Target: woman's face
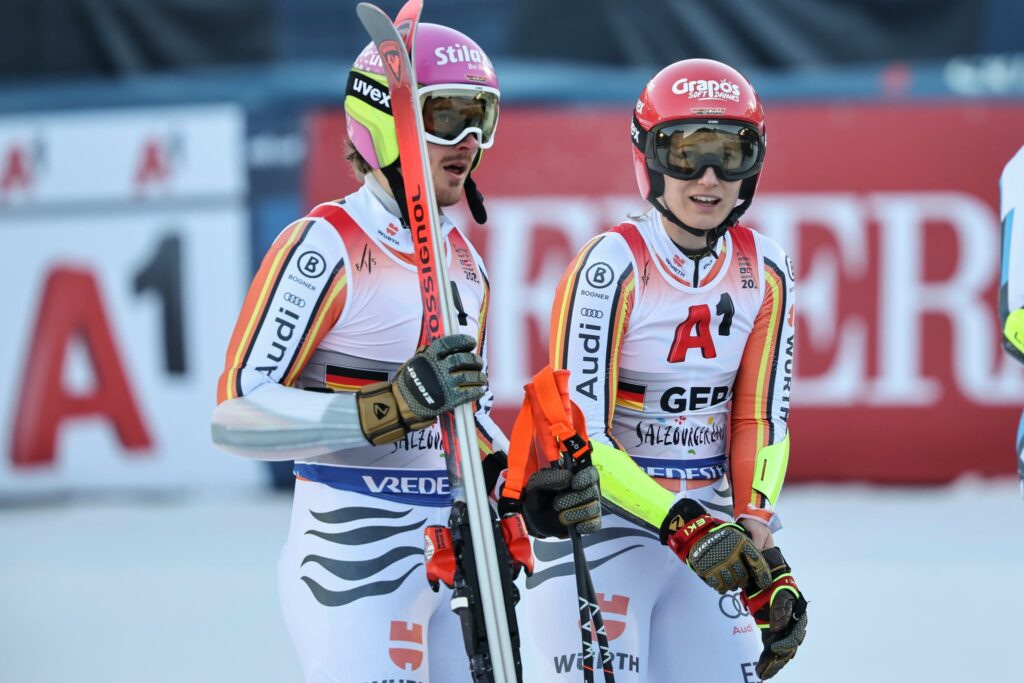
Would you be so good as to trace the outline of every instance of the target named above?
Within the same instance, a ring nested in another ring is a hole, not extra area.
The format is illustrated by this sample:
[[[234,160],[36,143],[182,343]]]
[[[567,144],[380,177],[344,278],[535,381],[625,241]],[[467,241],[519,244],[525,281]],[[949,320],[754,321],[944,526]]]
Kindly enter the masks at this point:
[[[663,197],[666,206],[682,223],[699,230],[708,230],[718,227],[726,218],[737,203],[742,180],[724,181],[718,178],[713,168],[707,167],[698,179],[684,180],[664,175],[665,191]]]

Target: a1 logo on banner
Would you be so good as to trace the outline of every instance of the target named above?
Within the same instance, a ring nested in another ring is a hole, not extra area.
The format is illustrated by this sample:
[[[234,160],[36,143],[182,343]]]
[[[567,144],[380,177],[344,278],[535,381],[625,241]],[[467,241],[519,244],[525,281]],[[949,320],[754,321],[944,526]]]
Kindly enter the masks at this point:
[[[221,481],[256,482],[263,476],[255,465],[217,452],[209,442],[209,419],[214,403],[215,384],[244,283],[244,214],[235,210],[198,210],[193,216],[184,211],[174,223],[157,216],[115,217],[97,226],[86,220],[24,219],[7,226],[0,215],[0,236],[22,257],[0,276],[0,286],[25,292],[14,308],[11,330],[0,344],[0,370],[10,384],[2,399],[0,494],[131,487],[162,488]]]
[[[85,416],[107,421],[115,431],[120,445],[131,453],[152,452],[153,441],[139,408],[95,276],[91,270],[57,263],[47,272],[32,334],[17,402],[11,453],[14,468],[52,467],[56,456],[57,432],[66,421]],[[176,234],[162,239],[152,259],[136,272],[132,282],[134,291],[141,294],[151,290],[159,296],[163,314],[163,330],[166,372],[180,375],[186,372],[181,299],[181,238]],[[70,346],[78,340],[84,347],[93,382],[84,392],[74,392],[63,382]]]

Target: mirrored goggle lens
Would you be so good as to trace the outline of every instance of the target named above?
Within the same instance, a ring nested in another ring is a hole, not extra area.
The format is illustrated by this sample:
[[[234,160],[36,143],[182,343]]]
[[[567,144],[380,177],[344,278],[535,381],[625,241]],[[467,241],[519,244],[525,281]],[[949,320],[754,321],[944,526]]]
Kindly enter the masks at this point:
[[[699,177],[708,166],[714,167],[720,178],[727,180],[738,180],[754,175],[762,155],[762,139],[755,128],[741,124],[709,123],[705,122],[670,125],[655,131],[652,142],[654,159],[665,173],[683,179],[693,179]]]
[[[498,117],[498,96],[494,93],[483,91],[473,93],[434,91],[422,95],[422,111],[425,130],[429,139],[433,136],[435,142],[442,144],[454,144],[460,141],[470,133],[477,133],[482,146],[489,146],[492,141]]]

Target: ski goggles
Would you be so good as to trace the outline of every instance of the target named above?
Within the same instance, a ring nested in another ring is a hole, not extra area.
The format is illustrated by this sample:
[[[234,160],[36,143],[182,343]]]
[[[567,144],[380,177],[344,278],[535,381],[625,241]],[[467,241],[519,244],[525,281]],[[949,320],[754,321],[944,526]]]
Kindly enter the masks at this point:
[[[473,87],[456,87],[441,85],[424,87],[419,90],[424,127],[427,141],[442,145],[456,145],[472,132],[476,134],[482,148],[489,148],[493,143],[498,118],[499,94],[496,89],[483,86]]]
[[[643,149],[649,168],[678,179],[692,180],[700,177],[708,167],[713,168],[720,179],[727,181],[742,180],[757,174],[762,168],[765,150],[764,139],[755,126],[745,123],[716,121],[710,120],[701,122],[669,122],[655,127],[647,135]]]

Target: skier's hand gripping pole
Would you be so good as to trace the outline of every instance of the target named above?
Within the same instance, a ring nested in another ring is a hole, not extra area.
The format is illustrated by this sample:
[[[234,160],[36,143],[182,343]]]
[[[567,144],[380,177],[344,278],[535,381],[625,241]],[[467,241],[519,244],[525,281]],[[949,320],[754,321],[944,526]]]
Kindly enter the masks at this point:
[[[460,405],[478,400],[483,396],[487,378],[482,369],[483,361],[474,351],[477,341],[469,335],[457,334],[438,338],[419,350],[399,369],[391,382],[379,382],[365,386],[356,395],[361,427],[368,440],[375,445],[390,443],[400,439],[410,432],[424,429],[434,424],[438,416],[450,412]]]
[[[598,472],[592,465],[584,465],[573,471],[563,468],[549,467],[540,469],[531,476],[524,491],[522,508],[527,528],[531,535],[540,538],[569,538],[571,528],[582,535],[601,530],[601,510]]]
[[[594,668],[601,667],[606,683],[613,683],[612,654],[584,552],[581,534],[599,531],[601,526],[599,475],[590,460],[591,448],[582,414],[568,397],[568,370],[554,370],[549,366],[536,374],[526,386],[523,406],[513,428],[506,484],[498,507],[504,518],[524,512],[526,524],[532,534],[539,537],[571,538],[578,596],[583,658],[584,682],[593,683]],[[593,635],[597,637],[599,652],[593,648]]]

